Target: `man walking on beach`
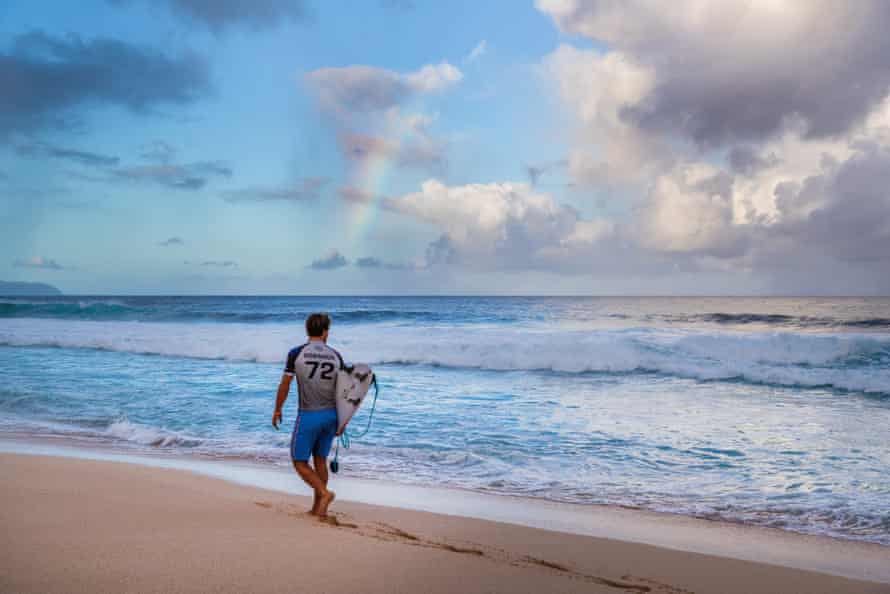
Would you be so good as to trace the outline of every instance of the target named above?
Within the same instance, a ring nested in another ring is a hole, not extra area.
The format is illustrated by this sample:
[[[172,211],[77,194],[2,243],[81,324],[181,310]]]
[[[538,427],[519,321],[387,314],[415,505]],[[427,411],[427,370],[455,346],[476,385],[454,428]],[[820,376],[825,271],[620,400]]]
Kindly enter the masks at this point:
[[[337,372],[345,366],[343,360],[338,352],[326,344],[330,325],[330,317],[323,313],[313,313],[306,318],[307,343],[291,350],[287,356],[285,369],[278,388],[272,423],[277,431],[282,419],[282,407],[288,396],[291,381],[296,375],[299,395],[299,409],[291,441],[291,457],[297,473],[314,491],[314,502],[310,513],[322,518],[326,517],[328,508],[335,498],[335,493],[327,488],[328,478],[327,460],[337,427],[335,388]],[[313,459],[314,469],[309,465],[310,455]]]

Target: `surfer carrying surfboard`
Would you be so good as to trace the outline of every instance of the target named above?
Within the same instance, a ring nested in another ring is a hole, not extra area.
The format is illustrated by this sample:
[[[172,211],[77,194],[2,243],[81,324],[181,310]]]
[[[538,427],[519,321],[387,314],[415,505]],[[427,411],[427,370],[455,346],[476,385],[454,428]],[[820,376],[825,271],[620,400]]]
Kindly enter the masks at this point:
[[[322,518],[326,517],[328,508],[335,498],[335,493],[327,488],[328,478],[327,458],[338,428],[336,401],[336,376],[345,366],[342,358],[338,352],[326,344],[330,326],[330,317],[323,313],[313,313],[306,318],[307,342],[289,351],[284,371],[278,389],[272,424],[277,431],[282,419],[282,407],[287,398],[292,380],[296,376],[299,395],[299,409],[292,436],[290,449],[292,462],[297,473],[314,490],[314,499],[311,513]],[[311,456],[314,468],[308,463]]]

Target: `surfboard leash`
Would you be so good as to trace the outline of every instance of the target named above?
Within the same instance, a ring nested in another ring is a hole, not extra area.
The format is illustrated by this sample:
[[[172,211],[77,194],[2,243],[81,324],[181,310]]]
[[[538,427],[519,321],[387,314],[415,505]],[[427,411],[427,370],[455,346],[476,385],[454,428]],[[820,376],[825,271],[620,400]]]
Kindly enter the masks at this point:
[[[333,473],[338,473],[339,469],[339,450],[342,443],[343,449],[349,449],[351,445],[351,439],[362,438],[369,432],[376,408],[376,404],[379,391],[376,374],[373,374],[371,383],[375,391],[367,424],[364,430],[357,434],[350,436],[346,427],[341,435],[337,437],[337,443],[335,447],[335,457],[330,463],[330,468]]]

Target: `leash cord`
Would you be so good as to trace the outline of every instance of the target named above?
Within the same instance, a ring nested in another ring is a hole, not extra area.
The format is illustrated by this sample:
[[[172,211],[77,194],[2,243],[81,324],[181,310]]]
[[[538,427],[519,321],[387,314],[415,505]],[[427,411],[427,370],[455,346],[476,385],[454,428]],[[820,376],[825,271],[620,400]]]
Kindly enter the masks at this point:
[[[376,408],[376,404],[379,391],[376,375],[372,377],[372,384],[374,387],[375,392],[373,401],[367,424],[364,430],[357,434],[350,436],[349,432],[344,428],[343,433],[338,437],[333,464],[333,468],[338,468],[339,462],[339,450],[342,443],[343,449],[349,449],[351,445],[351,439],[364,437],[369,432]]]

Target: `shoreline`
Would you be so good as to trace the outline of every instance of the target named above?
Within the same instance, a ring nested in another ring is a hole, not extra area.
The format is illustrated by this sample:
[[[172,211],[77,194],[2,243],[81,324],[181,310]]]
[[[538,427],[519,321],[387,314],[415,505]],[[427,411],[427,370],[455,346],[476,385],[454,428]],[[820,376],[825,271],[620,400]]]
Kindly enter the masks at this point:
[[[614,506],[573,504],[450,488],[403,485],[333,475],[332,481],[338,497],[335,507],[355,504],[499,523],[568,535],[611,540],[672,550],[817,572],[849,578],[890,584],[890,547],[859,541],[804,534],[771,528]],[[8,434],[0,438],[0,456],[31,456],[122,463],[161,470],[185,471],[197,476],[288,495],[309,496],[309,491],[289,469],[236,460],[214,460],[182,455],[161,455],[131,454],[109,447],[79,445],[31,437],[11,440]]]
[[[334,517],[325,523],[305,513],[311,499],[229,482],[180,469],[149,467],[133,463],[0,453],[0,470],[7,478],[0,493],[0,518],[5,528],[0,538],[0,591],[31,592],[288,592],[365,593],[540,592],[688,594],[729,594],[805,592],[812,594],[889,594],[890,584],[844,578],[815,572],[627,542],[525,527],[511,524],[338,500]]]
[[[151,446],[139,442],[117,441],[109,438],[71,433],[29,433],[23,430],[0,430],[0,453],[7,451],[15,452],[44,447],[56,448],[60,454],[50,452],[46,454],[102,460],[105,456],[118,457],[142,465],[184,468],[203,474],[249,485],[263,486],[271,479],[272,488],[284,492],[298,493],[282,483],[279,476],[273,477],[274,472],[289,474],[291,467],[286,464],[278,464],[272,459],[252,459],[247,457]],[[796,537],[821,539],[890,549],[890,542],[882,542],[839,534],[818,532],[751,522],[721,515],[703,515],[687,510],[664,509],[613,502],[583,502],[557,499],[475,488],[448,483],[400,482],[391,483],[400,489],[420,492],[457,493],[461,499],[484,498],[492,497],[502,501],[526,502],[532,506],[552,506],[584,511],[589,509],[612,510],[637,514],[722,525],[728,528],[769,532]],[[390,489],[382,486],[382,481],[364,476],[350,477],[342,475],[331,475],[339,480],[360,484],[377,496],[363,498],[357,495],[354,500],[379,505]],[[514,515],[504,518],[472,513],[465,507],[455,514],[482,519],[501,520],[533,527],[543,527],[536,523],[529,523]],[[229,476],[223,471],[206,471],[213,466],[239,468],[243,471]],[[593,535],[597,534],[569,527],[566,532]],[[406,508],[427,511],[438,511],[425,507],[416,507],[409,502]],[[449,498],[441,498],[445,504],[453,503]],[[696,551],[695,547],[681,550]],[[657,542],[657,547],[666,543]]]

